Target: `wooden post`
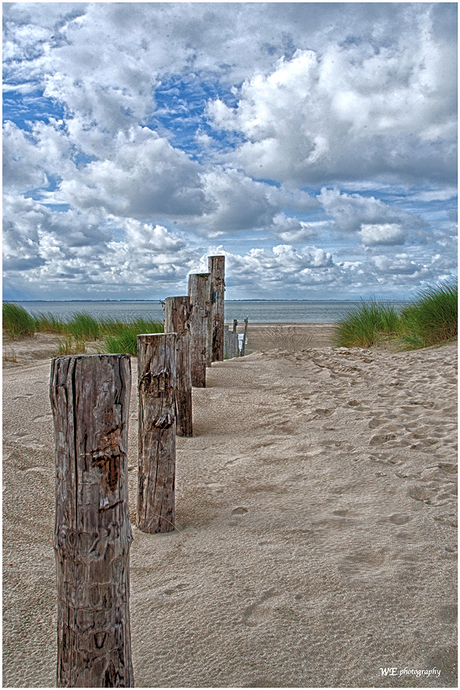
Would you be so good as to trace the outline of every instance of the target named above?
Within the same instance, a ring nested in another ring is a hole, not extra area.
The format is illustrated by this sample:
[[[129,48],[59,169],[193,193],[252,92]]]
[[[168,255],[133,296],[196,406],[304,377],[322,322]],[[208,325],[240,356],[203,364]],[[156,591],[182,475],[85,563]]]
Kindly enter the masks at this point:
[[[248,323],[248,318],[247,316],[244,320],[245,325],[244,328],[244,332],[240,356],[244,356],[245,354],[245,347],[247,335]]]
[[[176,367],[175,363],[176,333],[164,333],[162,334],[143,334],[137,336],[138,350],[139,426],[138,514],[137,525],[140,530],[150,533],[174,531],[175,513],[176,406]]]
[[[57,622],[58,638],[57,687],[133,687],[129,609],[129,550],[132,539],[128,508],[127,442],[131,375],[130,355],[100,355],[61,356],[51,360],[50,398],[54,421],[56,470],[56,515],[54,544],[56,556],[58,601]]]
[[[190,298],[191,310],[190,322],[191,342],[190,348],[191,358],[191,370],[192,386],[205,388],[206,384],[207,347],[208,333],[208,320],[210,305],[210,273],[203,273],[189,275],[189,286],[188,293]]]
[[[225,256],[212,256],[208,258],[208,269],[211,275],[211,287],[210,285],[212,308],[211,331],[212,342],[211,345],[211,361],[223,361],[224,355],[224,306],[225,284]]]
[[[236,332],[238,323],[237,319],[233,319],[233,332],[237,333]]]
[[[228,359],[228,337],[229,329],[228,325],[224,325],[224,359]]]
[[[238,356],[238,334],[235,332],[229,330],[229,326],[228,325],[224,327],[224,354],[225,358],[233,358]]]
[[[211,367],[212,361],[212,341],[213,331],[212,327],[213,319],[212,320],[213,308],[212,295],[210,291],[209,294],[208,312],[207,323],[206,348],[206,367]],[[211,284],[211,276],[209,279],[209,288]]]
[[[192,391],[190,345],[190,299],[187,295],[178,297],[167,297],[165,303],[165,315],[164,326],[165,332],[173,332],[177,333],[176,348],[176,392],[177,416],[176,435],[188,437],[193,436],[192,413]]]

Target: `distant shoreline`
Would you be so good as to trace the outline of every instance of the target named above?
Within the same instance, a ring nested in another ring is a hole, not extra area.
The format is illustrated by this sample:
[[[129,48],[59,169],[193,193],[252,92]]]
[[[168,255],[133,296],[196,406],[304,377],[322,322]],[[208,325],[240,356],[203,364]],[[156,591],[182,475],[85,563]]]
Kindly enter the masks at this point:
[[[361,299],[362,298],[331,299],[275,299],[271,300],[267,299],[225,299],[226,303],[234,302],[243,303],[249,302],[252,303],[290,303],[294,302],[299,303],[309,303],[328,302],[333,303],[354,302],[388,302],[407,303],[411,300],[405,300],[397,298]],[[54,304],[80,302],[83,303],[98,303],[102,302],[107,303],[118,303],[139,302],[160,304],[165,301],[161,299],[80,299],[58,300],[32,299],[28,300],[4,299],[3,302],[8,302],[20,304],[41,303],[47,303]]]
[[[360,308],[365,301],[337,300],[225,300],[225,321],[230,323],[235,319],[242,323],[247,317],[249,323],[272,324],[290,323],[295,324],[318,323],[336,323],[342,321],[350,313]],[[113,319],[124,322],[145,318],[156,321],[164,321],[164,303],[160,300],[81,300],[27,301],[16,301],[16,305],[28,311],[31,315],[50,314],[65,321],[71,319],[77,313],[85,312],[97,319]],[[402,301],[382,302],[378,304],[390,306],[397,310],[404,308],[408,302]]]

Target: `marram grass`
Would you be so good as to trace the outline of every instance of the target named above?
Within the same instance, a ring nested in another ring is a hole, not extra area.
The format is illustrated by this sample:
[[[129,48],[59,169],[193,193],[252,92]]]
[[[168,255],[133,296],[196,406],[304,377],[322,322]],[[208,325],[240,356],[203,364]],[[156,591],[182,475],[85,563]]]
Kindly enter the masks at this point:
[[[379,304],[375,302],[370,304],[363,303],[358,309],[352,312],[341,322],[337,326],[334,339],[335,344],[340,347],[361,347],[368,348],[384,337],[389,337],[393,336],[398,332],[400,325],[400,317],[393,307]]]
[[[71,319],[66,326],[69,333],[79,340],[96,340],[104,333],[104,322],[98,320],[94,317],[84,312],[78,312],[73,314]]]
[[[14,304],[6,302],[4,302],[2,306],[2,322],[3,328],[11,337],[13,339],[26,336],[33,336],[36,330],[36,324],[34,319],[24,308]]]
[[[128,323],[109,318],[105,319],[97,319],[88,313],[82,312],[74,313],[67,322],[50,314],[30,315],[23,307],[7,302],[3,302],[3,330],[13,339],[26,336],[32,336],[36,333],[51,333],[64,336],[64,340],[58,340],[58,354],[72,354],[85,351],[86,347],[85,343],[89,341],[101,341],[101,350],[108,353],[124,353],[137,355],[137,334],[160,333],[164,331],[163,323],[147,319],[139,319]]]
[[[437,288],[430,288],[423,292],[415,303],[409,305],[402,311],[401,316],[402,327],[400,335],[401,342],[411,349],[415,349],[432,345],[454,339],[458,334],[458,285],[443,284]]]
[[[376,303],[369,305],[363,303],[360,308],[350,314],[337,326],[334,339],[335,345],[339,347],[369,347],[382,341],[391,341],[400,349],[417,349],[446,342],[457,337],[458,327],[458,285],[442,284],[434,288],[430,288],[421,293],[419,299],[407,306],[398,314],[394,308]]]
[[[137,335],[142,334],[147,334],[162,333],[164,330],[164,325],[158,322],[142,320],[138,320],[132,323],[124,324],[122,330],[114,321],[112,327],[116,332],[106,335],[104,345],[104,351],[108,353],[126,353],[137,357]]]

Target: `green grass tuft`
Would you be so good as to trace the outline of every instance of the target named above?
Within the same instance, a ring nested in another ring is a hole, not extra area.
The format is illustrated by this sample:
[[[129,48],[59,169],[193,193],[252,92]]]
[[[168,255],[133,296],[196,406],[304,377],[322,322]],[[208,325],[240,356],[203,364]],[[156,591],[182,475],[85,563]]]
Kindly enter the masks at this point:
[[[430,288],[424,291],[416,302],[406,307],[401,313],[402,325],[400,340],[407,348],[414,349],[425,347],[453,339],[458,336],[458,285],[443,284],[435,288]]]
[[[41,313],[34,317],[35,323],[36,332],[43,332],[60,334],[64,334],[66,331],[66,323],[59,318],[50,313]]]
[[[36,328],[35,319],[22,307],[12,303],[4,302],[2,306],[2,322],[3,328],[13,339],[15,338],[34,335]]]
[[[61,340],[58,341],[58,347],[57,356],[61,356],[75,354],[84,354],[86,351],[86,345],[84,340],[76,339],[74,343],[72,335],[67,335],[63,341]]]
[[[337,325],[333,344],[340,347],[368,347],[385,340],[391,340],[401,349],[416,349],[442,343],[457,337],[458,327],[458,285],[442,284],[434,288],[429,288],[421,294],[418,300],[407,306],[398,314],[393,307],[373,303],[369,305],[363,303],[360,308],[350,314]]]
[[[76,339],[79,340],[97,340],[101,334],[101,323],[94,317],[84,312],[78,312],[73,314],[71,319],[66,326],[66,331]]]
[[[399,331],[400,325],[400,317],[393,307],[379,304],[375,302],[369,305],[364,303],[355,311],[351,313],[341,322],[337,326],[334,338],[335,345],[339,347],[362,347],[367,348],[372,346],[379,340],[393,336]]]
[[[55,333],[66,337],[58,342],[59,354],[71,354],[85,351],[85,341],[103,340],[102,351],[109,353],[127,353],[137,356],[137,335],[148,333],[161,333],[165,330],[163,323],[141,318],[127,323],[110,318],[106,319],[98,319],[85,312],[74,313],[68,323],[50,314],[40,314],[36,317],[32,316],[22,307],[4,301],[3,306],[3,328],[14,338],[32,335],[36,332]]]
[[[142,334],[160,333],[164,332],[164,327],[163,323],[140,319],[132,323],[124,324],[112,321],[111,325],[113,332],[106,335],[104,342],[104,351],[107,353],[126,353],[137,357],[137,335]]]

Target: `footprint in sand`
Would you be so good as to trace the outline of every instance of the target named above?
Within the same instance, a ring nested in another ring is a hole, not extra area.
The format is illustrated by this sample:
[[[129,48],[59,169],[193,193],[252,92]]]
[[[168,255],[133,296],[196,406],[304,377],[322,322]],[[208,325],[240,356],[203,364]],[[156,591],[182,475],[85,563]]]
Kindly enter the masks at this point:
[[[318,408],[313,411],[320,417],[328,417],[333,414],[334,410],[328,409]]]
[[[396,434],[390,433],[388,434],[375,435],[371,438],[370,442],[370,445],[374,446],[375,445],[380,445],[387,442],[392,440],[396,440],[397,437]]]
[[[411,517],[405,515],[399,514],[394,514],[389,517],[390,522],[391,522],[396,525],[401,525],[405,524],[411,520]]]
[[[254,603],[245,609],[242,616],[244,624],[250,627],[254,627],[262,623],[266,620],[271,617],[272,612],[270,606],[264,606],[265,602],[274,597],[278,596],[278,592],[273,587],[267,591]]]
[[[369,578],[378,577],[386,573],[387,569],[386,558],[387,553],[385,549],[381,549],[377,551],[366,550],[357,551],[345,557],[338,568],[339,572],[347,578],[368,580]]]
[[[372,429],[376,428],[382,425],[385,421],[385,419],[381,419],[377,417],[376,417],[372,419],[371,420],[368,425],[369,428]]]

